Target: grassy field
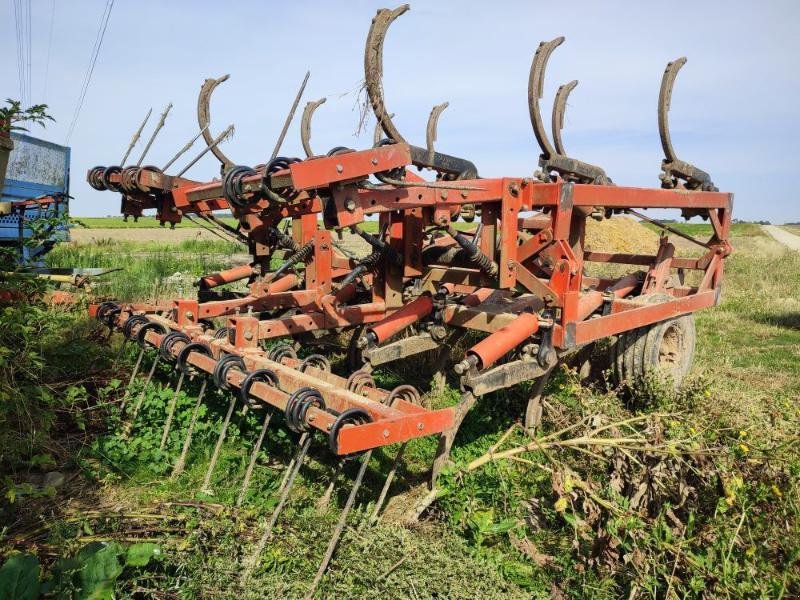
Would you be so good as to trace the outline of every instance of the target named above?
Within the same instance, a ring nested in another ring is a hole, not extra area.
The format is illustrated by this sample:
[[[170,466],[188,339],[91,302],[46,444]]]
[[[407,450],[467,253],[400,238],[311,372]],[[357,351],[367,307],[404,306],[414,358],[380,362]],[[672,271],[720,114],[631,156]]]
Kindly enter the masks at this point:
[[[676,597],[787,598],[800,596],[799,414],[800,382],[800,254],[789,252],[754,226],[736,225],[733,234],[734,255],[728,261],[722,305],[697,315],[698,348],[691,377],[679,391],[652,380],[631,392],[602,385],[581,386],[576,374],[564,368],[549,385],[546,411],[537,446],[503,459],[496,454],[531,442],[516,426],[526,401],[526,386],[484,397],[466,419],[453,450],[454,465],[441,479],[442,494],[416,527],[400,525],[391,518],[418,488],[436,448],[434,438],[410,443],[392,492],[399,497],[376,527],[364,525],[396,448],[376,451],[348,528],[317,598],[672,598]],[[276,501],[282,470],[297,445],[283,427],[271,428],[245,502],[239,509],[233,506],[259,427],[260,415],[235,416],[208,494],[199,491],[229,398],[223,394],[207,396],[184,474],[172,480],[168,473],[180,451],[199,382],[190,382],[179,397],[175,423],[164,450],[158,448],[174,373],[162,364],[151,387],[135,382],[130,398],[143,397],[142,410],[132,431],[125,435],[118,411],[119,380],[91,393],[109,403],[107,417],[88,412],[90,432],[63,452],[51,452],[60,470],[72,473],[68,486],[22,506],[1,539],[23,549],[40,548],[49,573],[55,568],[52,556],[72,555],[90,540],[157,543],[162,557],[142,567],[124,567],[116,597],[301,598],[316,569],[348,489],[341,481],[328,508],[315,505],[335,468],[322,442],[313,448],[296,490],[246,589],[238,588],[242,569]],[[107,291],[120,297],[160,295],[176,288],[162,279],[178,271],[193,276],[222,266],[234,248],[219,245],[176,247],[134,245],[119,247],[61,247],[50,258],[54,265],[125,266],[127,270],[109,281]],[[377,372],[378,383],[386,388],[405,383],[431,388],[417,359]],[[113,337],[94,369],[108,378],[120,341]],[[457,381],[451,378],[444,390],[431,394],[433,406],[452,405],[458,398]],[[602,426],[605,443],[584,445],[574,441]],[[137,354],[129,347],[122,355],[120,379],[124,379]],[[710,233],[706,225],[680,225],[681,230],[700,236]],[[82,331],[93,326],[76,317]],[[333,367],[343,373],[341,355]]]

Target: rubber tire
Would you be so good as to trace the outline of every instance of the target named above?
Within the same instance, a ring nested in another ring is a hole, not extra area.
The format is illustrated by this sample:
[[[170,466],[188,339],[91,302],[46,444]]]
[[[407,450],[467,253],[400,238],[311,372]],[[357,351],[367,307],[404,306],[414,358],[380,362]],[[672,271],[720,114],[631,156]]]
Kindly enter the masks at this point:
[[[643,351],[644,373],[664,371],[672,378],[672,383],[676,389],[680,386],[691,368],[693,361],[696,342],[696,332],[693,314],[687,314],[661,322],[651,327],[646,338]],[[674,333],[677,337],[674,341],[677,345],[673,352],[673,362],[671,367],[664,364],[663,347],[665,336]]]

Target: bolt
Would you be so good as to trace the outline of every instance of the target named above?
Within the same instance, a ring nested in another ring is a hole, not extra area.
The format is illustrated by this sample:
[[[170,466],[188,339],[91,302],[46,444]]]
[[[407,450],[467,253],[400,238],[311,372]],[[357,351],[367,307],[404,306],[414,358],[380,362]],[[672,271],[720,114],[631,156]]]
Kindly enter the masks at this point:
[[[356,206],[356,204],[352,197],[347,197],[344,202],[344,206],[349,212],[353,212],[355,210]]]
[[[378,160],[377,157],[373,157],[371,161],[372,166],[373,165],[377,165],[378,164]]]
[[[420,431],[422,431],[424,427],[423,422],[422,424],[421,422],[417,424],[417,429]]]
[[[253,339],[253,333],[250,331],[246,331],[244,334],[244,338],[249,341]]]
[[[520,190],[518,185],[515,183],[513,183],[509,185],[509,191],[514,197],[518,196]]]
[[[384,438],[388,438],[390,434],[389,430],[388,429],[384,429],[382,433]]]
[[[462,190],[461,192],[461,196],[464,200],[465,199],[468,197],[468,193],[466,190]]]
[[[443,200],[447,198],[448,194],[447,190],[442,190],[440,194],[441,199],[443,199]]]
[[[192,311],[186,311],[185,314],[185,318],[190,320],[193,318],[193,314]]]
[[[337,164],[336,167],[337,172],[339,173],[343,173],[344,169],[343,165],[339,164]]]

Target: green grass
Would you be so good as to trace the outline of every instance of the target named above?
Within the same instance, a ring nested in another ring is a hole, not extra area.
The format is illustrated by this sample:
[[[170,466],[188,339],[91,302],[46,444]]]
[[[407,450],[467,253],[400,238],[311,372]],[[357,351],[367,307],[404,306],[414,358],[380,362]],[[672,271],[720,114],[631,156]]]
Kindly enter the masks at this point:
[[[551,383],[542,434],[554,433],[587,417],[603,424],[661,412],[637,429],[609,430],[609,437],[641,433],[671,445],[674,455],[595,448],[592,456],[565,447],[521,453],[524,462],[499,460],[469,471],[468,464],[488,451],[523,413],[527,385],[484,397],[465,420],[452,454],[456,466],[441,478],[443,494],[420,526],[410,529],[388,522],[360,529],[396,449],[376,450],[348,529],[317,597],[376,598],[550,598],[553,593],[573,598],[666,597],[796,597],[800,592],[800,528],[798,517],[800,358],[800,254],[785,250],[754,226],[736,225],[733,234],[734,255],[728,260],[722,305],[697,314],[697,353],[692,378],[677,394],[655,383],[627,401],[613,390],[580,387],[575,375],[563,370]],[[121,436],[121,423],[112,411],[109,429],[85,444],[77,460],[86,481],[88,506],[117,506],[128,512],[154,511],[167,519],[181,519],[174,531],[156,523],[146,534],[160,540],[167,557],[159,567],[130,576],[120,586],[118,597],[133,597],[135,589],[179,592],[184,597],[301,597],[311,580],[348,489],[340,484],[332,508],[319,514],[313,504],[324,489],[334,464],[322,441],[313,450],[290,502],[247,590],[235,590],[242,567],[275,502],[283,467],[294,452],[293,435],[280,425],[272,427],[244,507],[232,510],[261,416],[235,417],[213,479],[213,498],[198,492],[229,397],[211,393],[202,413],[185,474],[172,482],[167,473],[179,452],[199,383],[191,382],[180,397],[175,427],[164,451],[158,449],[172,373],[162,366],[154,384],[145,391],[143,408],[131,437]],[[149,294],[152,281],[174,270],[192,269],[191,259],[167,245],[58,249],[52,260],[63,265],[76,261],[91,266],[127,265],[131,290]],[[112,538],[136,535],[136,522],[89,518],[56,526],[47,541],[58,548],[72,548],[91,531]],[[402,495],[420,483],[435,451],[436,439],[424,438],[410,443],[392,493]],[[406,383],[428,388],[427,370],[417,358],[377,372],[375,377],[384,388]],[[446,389],[431,398],[435,407],[453,404],[458,398],[457,381],[451,378]],[[227,249],[213,244],[193,247],[202,260]],[[630,507],[638,489],[645,489],[649,503],[637,511]],[[513,432],[506,444],[526,444],[526,436]],[[702,236],[704,226],[690,224],[685,231]],[[130,366],[137,352],[130,347],[122,362]],[[344,373],[340,355],[333,367]]]
[[[705,240],[712,234],[712,226],[708,223],[667,223],[668,226],[678,231]],[[759,236],[764,235],[760,225],[753,223],[733,223],[731,227],[730,235],[736,237],[746,237]],[[661,229],[655,225],[648,223],[643,224],[654,231],[661,231]]]
[[[124,298],[131,301],[152,299],[179,294],[195,294],[191,284],[201,275],[232,266],[231,256],[247,250],[240,244],[218,240],[186,240],[176,243],[135,242],[107,240],[91,244],[62,244],[57,246],[47,255],[46,262],[49,267],[96,268],[118,269],[122,270],[97,278],[94,283],[94,292],[103,297],[119,299]]]
[[[160,227],[159,221],[154,216],[142,216],[137,222],[130,218],[126,221],[121,217],[75,217],[74,219],[77,223],[72,227],[77,227],[84,226],[89,229],[132,229],[155,228]],[[184,219],[175,226],[178,228],[197,228],[200,226],[188,219]],[[222,221],[231,226],[236,226],[237,222],[233,217],[221,217]]]

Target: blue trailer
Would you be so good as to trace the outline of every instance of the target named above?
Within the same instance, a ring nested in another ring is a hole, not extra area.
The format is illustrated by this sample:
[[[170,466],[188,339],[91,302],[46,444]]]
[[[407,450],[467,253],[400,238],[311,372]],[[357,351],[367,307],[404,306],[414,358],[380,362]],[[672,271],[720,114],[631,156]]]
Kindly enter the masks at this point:
[[[47,219],[64,216],[68,213],[69,192],[70,148],[26,135],[12,132],[10,137],[14,145],[10,155],[0,198],[0,246],[17,250],[19,263],[31,267],[41,266],[43,257],[57,242],[69,240],[69,230],[64,220],[39,232],[39,236],[44,238],[31,245],[30,239],[34,237],[33,222],[38,221],[39,227]]]

